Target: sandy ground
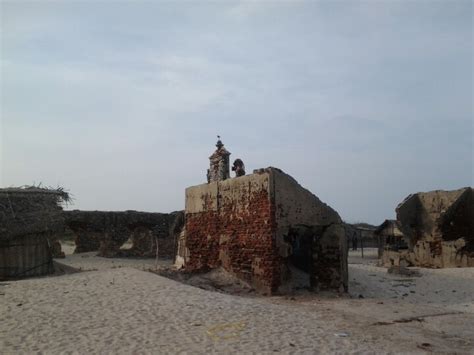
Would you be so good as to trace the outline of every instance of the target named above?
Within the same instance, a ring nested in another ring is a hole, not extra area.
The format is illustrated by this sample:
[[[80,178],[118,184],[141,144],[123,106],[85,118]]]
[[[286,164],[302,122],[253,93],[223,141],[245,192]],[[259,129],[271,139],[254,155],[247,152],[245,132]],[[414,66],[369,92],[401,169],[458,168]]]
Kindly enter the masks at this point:
[[[70,255],[59,261],[66,265],[88,271],[59,276],[0,283],[0,353],[92,353],[96,354],[161,353],[313,353],[446,353],[474,354],[474,269],[421,270],[421,277],[406,277],[387,273],[386,269],[375,266],[374,252],[366,251],[364,260],[358,253],[350,253],[350,295],[343,297],[317,295],[303,292],[290,296],[268,297],[245,297],[205,290],[175,281],[144,270],[154,267],[156,261],[148,259],[108,259],[96,257],[93,253]],[[170,262],[160,261],[165,266]]]

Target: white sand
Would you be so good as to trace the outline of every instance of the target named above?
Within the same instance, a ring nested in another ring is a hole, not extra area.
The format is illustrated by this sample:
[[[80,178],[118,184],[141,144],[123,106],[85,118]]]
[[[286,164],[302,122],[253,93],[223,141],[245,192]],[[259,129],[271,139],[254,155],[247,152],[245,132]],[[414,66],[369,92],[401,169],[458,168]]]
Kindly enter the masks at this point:
[[[107,259],[90,256],[85,258],[75,255],[64,260],[69,265],[92,265],[99,270],[66,275],[4,283],[0,283],[0,353],[105,353],[268,353],[272,352],[297,353],[465,353],[474,353],[473,269],[422,270],[423,276],[409,282],[402,276],[388,275],[385,270],[369,264],[372,259],[364,259],[361,264],[350,264],[351,296],[356,297],[361,293],[365,298],[328,298],[308,293],[292,297],[246,298],[199,289],[142,270],[145,261],[154,264],[153,260],[129,260]],[[403,283],[414,286],[395,286],[396,279],[405,279]],[[395,322],[412,316],[412,321],[404,323]],[[403,296],[402,289],[408,289],[408,296]],[[350,261],[359,262],[355,257]]]
[[[447,310],[474,313],[474,268],[453,268],[441,269],[409,268],[419,272],[422,277],[410,277],[394,274],[388,274],[386,268],[376,266],[376,250],[366,251],[366,258],[360,258],[360,252],[350,252],[349,263],[350,294],[355,297],[361,295],[367,298],[390,299],[407,304],[425,304],[443,308]]]
[[[96,256],[97,252],[89,252],[79,254],[67,255],[65,259],[57,259],[58,262],[78,269],[82,271],[97,271],[125,267],[130,267],[145,271],[156,268],[156,260],[151,258],[105,258]],[[172,266],[172,260],[164,260],[160,259],[158,262],[158,266]]]

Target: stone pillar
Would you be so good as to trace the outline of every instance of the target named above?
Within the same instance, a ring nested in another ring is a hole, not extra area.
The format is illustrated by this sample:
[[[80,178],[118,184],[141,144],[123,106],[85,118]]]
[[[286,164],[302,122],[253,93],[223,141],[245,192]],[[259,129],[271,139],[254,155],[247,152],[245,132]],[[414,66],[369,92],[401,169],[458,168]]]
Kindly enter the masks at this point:
[[[310,281],[312,288],[317,291],[322,290],[338,290],[341,292],[347,292],[348,288],[348,274],[347,251],[347,241],[343,224],[337,223],[327,227],[322,236],[313,241],[313,268]]]
[[[230,178],[230,169],[229,156],[232,154],[226,150],[223,143],[219,139],[216,145],[217,149],[209,158],[210,160],[210,169],[208,170],[207,177],[208,182],[221,181],[225,180]]]

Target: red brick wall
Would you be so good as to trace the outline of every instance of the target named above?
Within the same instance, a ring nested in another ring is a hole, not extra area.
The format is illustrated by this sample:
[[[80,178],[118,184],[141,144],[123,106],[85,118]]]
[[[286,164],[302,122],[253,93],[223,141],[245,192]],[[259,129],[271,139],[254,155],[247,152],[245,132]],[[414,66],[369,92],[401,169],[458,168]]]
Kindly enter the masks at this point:
[[[208,209],[204,208],[202,212],[186,214],[186,244],[190,254],[186,269],[191,271],[204,270],[221,266],[253,285],[261,292],[272,292],[276,290],[280,282],[280,262],[274,239],[274,233],[276,229],[274,207],[270,200],[269,193],[265,188],[260,190],[241,194],[238,201],[231,197],[219,198],[217,210]],[[203,201],[208,200],[203,195]]]

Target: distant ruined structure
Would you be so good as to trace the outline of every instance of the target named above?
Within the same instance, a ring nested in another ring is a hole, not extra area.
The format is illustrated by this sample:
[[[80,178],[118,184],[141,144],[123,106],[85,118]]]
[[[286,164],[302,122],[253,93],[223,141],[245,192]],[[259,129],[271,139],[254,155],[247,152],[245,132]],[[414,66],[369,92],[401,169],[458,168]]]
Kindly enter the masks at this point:
[[[124,256],[147,257],[155,257],[158,250],[158,257],[175,258],[177,238],[184,224],[184,212],[162,213],[155,213],[131,211],[116,212],[112,211],[83,211],[75,210],[64,212],[66,224],[76,235],[75,242],[76,246],[75,253],[98,251],[99,256],[109,257]],[[127,250],[119,249],[130,238],[133,246]]]
[[[344,226],[338,213],[296,182],[293,178],[276,168],[258,169],[252,174],[228,180],[228,152],[223,150],[223,145],[218,142],[217,150],[211,157],[211,171],[209,183],[186,188],[185,219],[185,229],[179,239],[177,263],[188,271],[202,271],[222,267],[236,276],[248,282],[262,293],[271,294],[284,291],[291,283],[297,274],[306,274],[306,286],[315,290],[329,289],[344,292],[348,287],[347,248]]]
[[[392,251],[388,249],[384,250],[382,261],[385,266],[397,265],[401,263],[418,266],[439,268],[448,267],[474,267],[474,205],[473,190],[470,186],[459,190],[447,191],[439,190],[409,195],[396,209],[398,225],[408,246],[407,250]]]
[[[401,231],[399,222],[395,220],[386,220],[375,230],[374,234],[378,241],[378,257],[381,258],[385,249],[393,251],[397,251],[405,249],[409,249],[408,248],[406,241],[402,232]]]

